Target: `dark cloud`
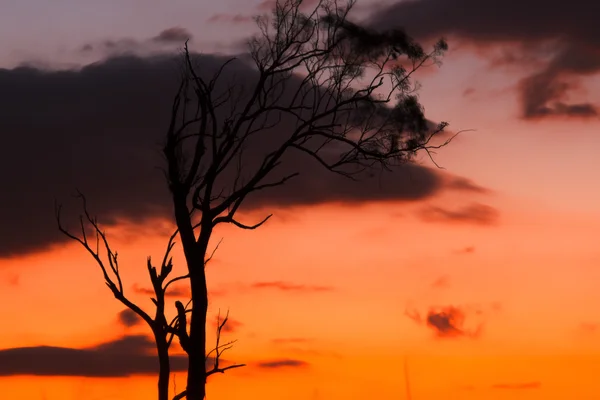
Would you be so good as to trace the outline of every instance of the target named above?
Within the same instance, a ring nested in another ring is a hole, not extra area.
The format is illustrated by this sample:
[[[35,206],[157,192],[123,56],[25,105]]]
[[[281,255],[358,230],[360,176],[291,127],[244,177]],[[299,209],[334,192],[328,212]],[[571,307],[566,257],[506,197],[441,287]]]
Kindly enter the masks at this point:
[[[50,376],[116,377],[122,377],[139,374],[154,374],[158,372],[158,361],[156,357],[154,344],[148,337],[141,335],[132,335],[84,349],[44,346],[0,349],[0,376],[27,375]],[[171,371],[185,371],[187,367],[187,360],[184,356],[174,355],[171,359]]]
[[[492,225],[496,223],[499,217],[499,213],[498,210],[488,205],[477,203],[474,203],[455,210],[450,210],[442,207],[430,206],[422,208],[419,213],[419,217],[426,222],[466,223],[480,225]]]
[[[464,322],[464,313],[459,309],[451,306],[437,312],[430,311],[427,316],[426,321],[427,325],[434,330],[437,336],[442,337],[453,337],[462,336],[466,333],[461,329]]]
[[[169,120],[172,100],[177,86],[181,58],[169,55],[140,56],[120,55],[74,70],[55,71],[24,67],[0,70],[0,130],[3,134],[0,167],[2,171],[2,195],[0,199],[0,258],[44,249],[67,240],[57,230],[53,212],[54,199],[64,204],[67,228],[77,227],[74,217],[80,210],[80,204],[70,197],[78,187],[87,197],[90,209],[105,227],[125,218],[137,224],[154,217],[170,216],[169,195],[162,169],[164,162],[160,150]],[[289,171],[300,171],[300,175],[284,186],[273,190],[260,191],[247,198],[245,210],[267,207],[281,207],[329,202],[358,202],[382,200],[414,201],[431,197],[444,188],[447,182],[437,171],[415,164],[403,165],[392,171],[359,176],[360,182],[355,182],[335,174],[325,172],[313,159],[299,151],[291,151],[276,173],[282,176]],[[281,130],[292,123],[284,118],[278,127],[264,131],[254,144],[249,144],[245,159],[250,170],[271,143],[280,140]],[[247,85],[256,78],[256,72],[240,60],[230,64],[216,90],[222,90],[233,81]],[[203,66],[202,73],[211,77],[226,59],[210,55],[202,55],[194,59]],[[231,177],[223,177],[223,187],[231,182]]]
[[[539,389],[541,386],[541,382],[535,381],[535,382],[513,383],[505,383],[495,384],[491,386],[494,389],[509,389],[513,390],[532,389]]]
[[[180,27],[172,27],[162,31],[156,36],[151,40],[158,42],[165,42],[169,43],[173,42],[177,43],[182,44],[187,40],[192,39],[193,35],[189,31],[184,28]]]
[[[138,325],[143,321],[135,312],[129,309],[125,309],[120,312],[119,311],[118,318],[119,322],[124,326],[128,328],[131,327]]]
[[[444,339],[448,338],[469,337],[474,338],[479,336],[482,329],[482,325],[480,325],[474,330],[465,329],[465,325],[466,314],[464,310],[458,307],[452,306],[447,306],[440,308],[431,308],[423,318],[417,310],[406,310],[405,315],[414,321],[419,324],[423,324],[434,331],[436,337]],[[476,314],[481,314],[479,310]]]
[[[276,289],[284,291],[303,292],[319,292],[332,291],[335,289],[330,286],[323,286],[313,285],[297,284],[280,281],[271,281],[267,282],[259,282],[253,283],[250,287],[254,289]]]
[[[380,29],[405,28],[408,33],[418,39],[426,40],[446,36],[455,37],[487,49],[494,43],[504,50],[503,62],[527,67],[534,67],[538,70],[520,83],[523,117],[533,119],[551,116],[588,117],[597,116],[597,106],[584,101],[569,103],[567,97],[574,84],[580,78],[600,72],[600,27],[595,17],[600,14],[600,3],[583,0],[575,0],[567,4],[560,0],[490,0],[486,1],[472,0],[407,0],[396,2],[373,13],[367,24]]]
[[[304,368],[310,365],[308,362],[300,360],[294,359],[277,359],[273,360],[262,361],[255,364],[258,368],[267,369],[294,368]]]

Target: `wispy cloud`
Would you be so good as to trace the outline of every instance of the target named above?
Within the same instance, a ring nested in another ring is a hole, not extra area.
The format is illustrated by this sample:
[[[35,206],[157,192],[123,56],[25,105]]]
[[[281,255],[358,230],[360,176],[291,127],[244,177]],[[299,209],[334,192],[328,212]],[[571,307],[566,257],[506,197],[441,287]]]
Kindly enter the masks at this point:
[[[3,279],[2,279],[8,286],[13,287],[18,287],[20,283],[20,275],[16,273],[12,272],[7,272],[6,274],[5,272]]]
[[[450,277],[446,275],[445,275],[438,278],[431,283],[431,287],[436,289],[440,289],[447,288],[450,286]]]
[[[454,210],[441,207],[433,206],[428,206],[421,209],[418,214],[421,220],[428,222],[455,223],[472,224],[486,226],[497,224],[499,217],[499,211],[493,207],[484,204],[476,203],[472,203],[468,205]]]
[[[491,386],[494,389],[506,389],[512,390],[535,389],[539,389],[541,386],[541,382],[537,381],[533,381],[535,382],[512,383],[503,383],[495,384]]]
[[[186,40],[193,40],[193,34],[183,27],[175,26],[163,30],[156,35],[150,38],[142,40],[131,38],[107,39],[90,42],[83,44],[78,51],[82,54],[94,54],[104,56],[112,56],[130,53],[144,55],[152,54],[158,52],[163,52],[167,49],[174,50],[173,45],[177,45],[177,49],[182,46]]]
[[[207,23],[226,23],[241,24],[254,23],[254,17],[249,15],[237,14],[231,14],[219,13],[213,15],[207,19]]]
[[[600,330],[600,326],[598,324],[594,323],[584,322],[579,325],[580,332],[581,331],[587,333],[595,333],[599,331]]]
[[[276,6],[277,0],[261,0],[256,7],[257,11],[264,12],[269,12],[273,10]],[[304,0],[301,5],[301,10],[304,11],[313,8],[318,4],[318,0]]]
[[[472,254],[474,253],[476,249],[475,246],[466,246],[466,247],[459,249],[455,251],[458,254]]]
[[[448,177],[447,188],[459,191],[481,194],[487,194],[491,193],[491,190],[477,184],[471,180],[463,177]]]
[[[187,297],[185,298],[192,296],[188,288],[181,286],[174,286],[170,286],[165,294],[166,297],[178,297],[176,298]],[[138,284],[132,285],[132,289],[135,293],[150,296],[155,296],[154,290],[146,287],[139,286]]]
[[[282,359],[277,359],[261,361],[256,363],[256,367],[264,369],[299,368],[305,368],[311,365],[307,362],[302,360],[294,359],[289,359],[286,358]]]
[[[277,344],[302,344],[311,342],[315,339],[299,337],[295,337],[293,338],[276,338],[272,339],[272,343]]]
[[[173,42],[181,44],[188,40],[192,39],[193,35],[186,29],[181,27],[172,27],[162,31],[156,36],[152,40],[156,42],[164,42],[169,43]]]
[[[296,292],[329,292],[335,289],[331,286],[324,286],[316,285],[298,284],[281,281],[266,281],[264,282],[258,282],[251,284],[250,288],[257,289],[274,289],[283,291]]]

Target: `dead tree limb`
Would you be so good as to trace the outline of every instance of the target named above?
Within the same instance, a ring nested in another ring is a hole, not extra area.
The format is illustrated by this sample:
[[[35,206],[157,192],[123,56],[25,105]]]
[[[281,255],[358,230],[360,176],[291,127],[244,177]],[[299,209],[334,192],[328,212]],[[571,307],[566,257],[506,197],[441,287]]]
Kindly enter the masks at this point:
[[[106,234],[99,225],[96,218],[91,216],[87,206],[87,201],[84,195],[78,191],[77,196],[82,202],[83,214],[79,216],[80,235],[75,235],[63,226],[61,216],[62,206],[55,205],[55,215],[58,228],[64,235],[77,242],[92,256],[101,271],[107,286],[111,291],[114,297],[140,317],[151,328],[157,349],[159,364],[158,393],[158,400],[168,400],[168,390],[170,374],[169,346],[172,341],[166,337],[175,333],[171,324],[167,324],[165,314],[165,296],[168,285],[176,280],[171,280],[164,286],[164,282],[172,271],[173,267],[171,253],[175,244],[175,239],[177,231],[170,236],[162,261],[158,269],[153,265],[150,256],[146,260],[147,269],[154,293],[151,299],[155,307],[154,317],[150,315],[126,296],[120,272],[119,265],[118,253],[111,248]],[[94,232],[91,237],[88,232],[90,228]]]

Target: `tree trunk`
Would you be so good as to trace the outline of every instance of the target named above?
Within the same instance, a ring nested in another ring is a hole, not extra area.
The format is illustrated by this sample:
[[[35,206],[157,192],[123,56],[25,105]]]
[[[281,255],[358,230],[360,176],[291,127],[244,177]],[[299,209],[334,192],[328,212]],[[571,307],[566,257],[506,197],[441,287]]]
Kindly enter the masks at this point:
[[[190,326],[189,357],[187,384],[187,400],[204,400],[206,392],[205,388],[206,382],[206,331],[207,309],[208,304],[206,292],[206,283],[204,273],[204,269],[197,274],[203,275],[197,279],[192,279],[192,295],[194,299],[194,305],[192,309]]]
[[[164,335],[160,337],[157,335],[155,335],[155,340],[157,345],[159,364],[158,392],[158,400],[169,400],[169,390],[170,368],[170,363],[167,344]]]
[[[206,392],[206,327],[208,303],[208,296],[204,262],[212,229],[212,219],[203,213],[198,241],[196,241],[188,209],[186,203],[186,193],[174,192],[175,215],[189,274],[192,302],[188,352],[188,372],[186,390],[186,400],[204,400]]]

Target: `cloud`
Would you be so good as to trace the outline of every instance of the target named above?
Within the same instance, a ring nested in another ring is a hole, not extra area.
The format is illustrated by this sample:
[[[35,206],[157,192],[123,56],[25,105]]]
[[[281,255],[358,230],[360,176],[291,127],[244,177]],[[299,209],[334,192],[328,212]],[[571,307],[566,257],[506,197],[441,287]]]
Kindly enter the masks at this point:
[[[468,97],[476,93],[476,90],[474,88],[470,87],[468,88],[466,88],[462,93],[463,97]]]
[[[21,276],[16,273],[11,273],[9,272],[4,274],[3,281],[5,283],[9,286],[12,287],[18,287],[20,284],[20,277]]]
[[[308,343],[313,341],[313,339],[307,338],[298,337],[294,338],[278,338],[272,339],[272,343],[275,344],[301,344]]]
[[[193,35],[186,29],[181,27],[172,27],[162,31],[156,36],[152,40],[156,42],[168,42],[166,43],[174,42],[180,44],[184,43],[187,40],[192,39]]]
[[[155,36],[148,39],[143,40],[131,38],[107,39],[86,43],[80,47],[79,53],[85,55],[96,54],[104,57],[108,56],[113,57],[121,55],[134,54],[141,56],[148,56],[158,53],[162,53],[167,49],[174,50],[173,45],[177,45],[177,48],[182,47],[186,40],[192,40],[193,36],[187,29],[177,26],[164,29]]]
[[[263,361],[256,363],[257,368],[268,369],[293,368],[304,368],[310,365],[308,362],[302,360],[292,359],[277,359],[273,360],[269,360]]]
[[[116,40],[106,39],[101,41],[85,43],[80,49],[80,53],[88,53],[115,54],[133,52],[145,49],[144,43],[132,38],[124,38]]]
[[[225,296],[228,294],[228,290],[224,289],[225,288],[221,288],[219,289],[209,289],[209,297],[213,298],[214,297],[220,297]]]
[[[450,189],[469,193],[473,193],[486,194],[490,193],[490,190],[481,186],[477,184],[471,180],[463,177],[448,177],[447,188]]]
[[[141,335],[128,335],[116,340],[81,349],[46,346],[11,348],[0,350],[0,376],[28,375],[49,376],[115,377],[124,377],[139,374],[154,374],[158,372],[158,362],[156,357],[154,344],[148,337]],[[171,371],[186,371],[188,362],[184,356],[174,355],[171,359]]]
[[[262,0],[256,7],[257,11],[266,12],[270,12],[276,7],[277,0]],[[301,6],[301,10],[305,11],[309,9],[311,10],[318,5],[319,1],[317,0],[303,0]]]
[[[586,333],[595,333],[597,332],[599,328],[598,324],[594,323],[584,322],[579,325],[579,330]]]
[[[135,224],[150,221],[157,217],[171,217],[167,185],[161,169],[165,165],[160,150],[169,121],[172,99],[178,84],[179,57],[164,54],[150,56],[120,55],[74,70],[50,70],[27,67],[0,70],[0,127],[4,140],[0,160],[0,170],[7,172],[0,200],[0,258],[48,249],[67,240],[57,229],[53,209],[55,199],[64,205],[65,225],[70,228],[78,226],[75,217],[80,211],[80,203],[71,197],[77,187],[87,196],[90,209],[104,227],[127,219]],[[333,202],[357,203],[382,200],[413,201],[430,198],[446,188],[446,180],[435,170],[411,163],[388,171],[358,177],[358,183],[333,173],[325,173],[319,164],[301,152],[292,151],[278,168],[276,179],[291,171],[299,171],[300,175],[278,189],[261,191],[249,196],[241,212],[263,208],[285,207]],[[281,130],[293,122],[284,118],[278,127],[266,130],[247,146],[245,157],[249,170],[256,165],[268,147],[280,138]],[[243,82],[247,85],[256,79],[256,72],[242,61],[230,63],[223,73],[222,85],[215,88],[219,92],[232,82]],[[212,55],[195,56],[202,65],[202,73],[211,77],[226,59]],[[227,170],[221,186],[226,190],[234,172]]]
[[[586,0],[575,0],[566,4],[561,0],[491,0],[484,2],[477,0],[408,0],[396,2],[388,6],[381,7],[368,18],[368,25],[381,29],[404,28],[412,36],[420,40],[427,40],[445,36],[455,37],[485,49],[492,47],[503,50],[502,64],[508,63],[536,70],[519,83],[523,118],[536,119],[553,116],[564,117],[596,117],[598,113],[597,106],[585,101],[568,102],[567,96],[579,79],[600,72],[600,27],[595,18],[600,12],[600,3],[591,3]]]
[[[480,225],[492,225],[496,223],[499,217],[499,213],[498,210],[488,205],[477,203],[473,203],[455,210],[450,210],[442,207],[430,206],[422,208],[419,213],[419,217],[426,222],[460,223],[464,223]]]
[[[165,294],[165,297],[185,297],[187,298],[191,296],[189,289],[183,286],[176,286],[170,285]],[[149,296],[154,297],[155,295],[154,290],[146,287],[142,287],[136,284],[132,285],[132,289],[135,293]]]
[[[423,322],[423,320],[419,312],[416,310],[407,309],[406,311],[405,309],[405,316],[406,316],[415,322],[419,324]]]
[[[330,286],[322,286],[314,285],[296,284],[287,282],[279,281],[270,281],[268,282],[259,282],[253,283],[250,287],[254,289],[276,289],[284,291],[303,292],[325,292],[332,291],[335,289]]]
[[[285,348],[286,353],[292,354],[296,354],[302,357],[324,357],[340,359],[345,357],[338,352],[327,349],[324,350],[310,346],[315,344],[315,339],[302,337],[291,337],[289,338],[276,338],[271,340],[271,343],[276,347],[281,349]]]
[[[245,23],[250,23],[254,22],[254,17],[246,15],[238,14],[231,14],[219,13],[213,15],[209,18],[207,20],[208,23],[232,23],[236,24]]]
[[[541,386],[541,382],[537,381],[533,382],[515,383],[505,383],[495,384],[491,386],[494,389],[508,389],[512,390],[533,389],[539,389]]]
[[[472,330],[465,328],[466,311],[461,308],[453,306],[448,306],[439,308],[430,308],[424,319],[417,310],[406,310],[405,315],[414,321],[419,324],[423,324],[432,330],[437,338],[445,339],[449,338],[468,337],[474,338],[480,335],[483,325],[479,325],[476,329]],[[481,310],[477,310],[474,314],[481,314]]]
[[[450,286],[450,280],[449,276],[442,276],[433,281],[431,285],[432,288],[441,289],[446,288]]]
[[[438,312],[429,311],[426,320],[428,326],[433,329],[438,337],[451,337],[462,336],[466,333],[461,329],[464,321],[464,315],[460,309],[450,306]]]
[[[467,246],[463,248],[456,250],[456,253],[459,254],[472,254],[474,253],[476,249],[475,246]]]
[[[118,321],[124,326],[128,328],[131,327],[139,325],[142,321],[142,319],[133,311],[129,309],[125,309],[118,313]]]

